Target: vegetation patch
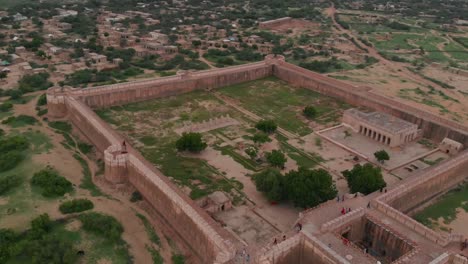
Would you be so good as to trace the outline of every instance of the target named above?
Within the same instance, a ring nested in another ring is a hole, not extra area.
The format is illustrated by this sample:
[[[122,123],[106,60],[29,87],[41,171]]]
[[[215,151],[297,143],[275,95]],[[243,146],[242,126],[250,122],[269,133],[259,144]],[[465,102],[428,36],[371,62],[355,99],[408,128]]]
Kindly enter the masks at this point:
[[[62,196],[66,193],[69,193],[73,191],[73,187],[71,183],[64,177],[59,175],[57,171],[51,167],[48,166],[42,170],[34,174],[31,180],[31,184],[40,188],[41,190],[41,194],[45,197],[58,197]]]
[[[451,222],[456,219],[457,209],[462,209],[468,212],[468,184],[464,184],[454,189],[443,196],[439,199],[433,204],[427,207],[423,210],[417,213],[414,217],[416,220],[429,227],[433,227],[434,221],[438,221],[439,218],[443,218],[445,224],[449,224]]]
[[[5,124],[10,126],[14,128],[20,127],[27,126],[35,125],[38,121],[34,117],[26,115],[20,115],[18,116],[12,116],[2,121],[2,124]]]
[[[94,204],[90,200],[86,199],[75,199],[64,202],[60,205],[59,209],[63,214],[67,214],[81,212],[88,210],[90,210],[94,208]]]

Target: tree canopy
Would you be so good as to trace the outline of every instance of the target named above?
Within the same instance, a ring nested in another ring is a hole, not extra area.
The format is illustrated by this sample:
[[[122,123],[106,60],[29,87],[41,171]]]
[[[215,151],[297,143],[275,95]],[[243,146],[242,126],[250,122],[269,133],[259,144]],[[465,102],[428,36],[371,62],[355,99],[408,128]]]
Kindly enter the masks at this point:
[[[337,191],[330,174],[326,170],[322,169],[311,170],[304,168],[300,168],[296,171],[290,171],[285,177],[288,196],[295,206],[305,208],[313,207],[321,203],[336,197]]]
[[[317,109],[316,111],[315,107],[311,106],[306,106],[303,111],[304,114],[307,118],[311,119],[315,118],[317,114]]]
[[[390,158],[389,154],[384,150],[382,150],[375,152],[374,155],[377,160],[382,163],[385,161],[388,161]]]
[[[279,150],[273,150],[270,152],[265,153],[266,158],[267,160],[272,166],[280,168],[284,168],[284,164],[286,163],[287,159],[283,152]]]
[[[341,172],[348,181],[348,185],[352,193],[360,192],[367,195],[386,186],[386,183],[383,178],[380,168],[376,167],[369,163],[363,165],[358,164],[354,166],[352,170],[348,170]]]
[[[202,135],[199,133],[195,133],[191,132],[189,133],[183,133],[183,134],[176,142],[176,148],[180,151],[188,151],[196,153],[200,152],[206,148],[207,144],[202,140]]]
[[[276,131],[277,127],[276,123],[272,120],[262,120],[258,122],[255,127],[259,130],[264,132],[270,134]]]
[[[279,170],[273,168],[269,168],[252,176],[252,178],[258,191],[263,192],[269,201],[281,201],[286,198],[284,177]]]

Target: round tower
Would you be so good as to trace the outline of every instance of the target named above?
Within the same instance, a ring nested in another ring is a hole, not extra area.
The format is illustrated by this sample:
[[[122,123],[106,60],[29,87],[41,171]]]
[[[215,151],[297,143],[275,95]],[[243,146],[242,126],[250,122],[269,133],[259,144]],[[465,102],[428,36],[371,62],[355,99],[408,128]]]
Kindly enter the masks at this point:
[[[48,117],[53,118],[62,118],[66,116],[67,115],[66,96],[68,92],[71,89],[67,88],[57,87],[52,87],[47,90],[46,95],[47,101]]]
[[[121,145],[112,145],[107,148],[104,152],[104,157],[105,169],[104,176],[107,181],[114,184],[120,184],[128,182],[128,171],[127,167],[128,157],[129,154],[127,153],[125,143]]]

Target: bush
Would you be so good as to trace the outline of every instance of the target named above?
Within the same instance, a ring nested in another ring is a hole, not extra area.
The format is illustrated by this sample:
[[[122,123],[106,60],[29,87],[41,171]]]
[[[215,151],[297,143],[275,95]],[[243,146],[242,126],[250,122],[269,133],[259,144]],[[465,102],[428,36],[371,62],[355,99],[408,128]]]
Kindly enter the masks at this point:
[[[2,195],[4,194],[13,188],[21,184],[21,180],[18,176],[14,175],[7,175],[9,176],[0,177],[0,195]]]
[[[100,236],[103,236],[109,239],[114,241],[119,240],[123,231],[123,227],[114,217],[94,212],[82,214],[77,218],[81,221],[83,225],[83,229],[89,232],[94,233]]]
[[[24,159],[24,155],[19,151],[8,151],[10,152],[2,153],[0,155],[0,172],[8,171],[9,170],[14,168]]]
[[[286,197],[284,177],[277,169],[270,168],[262,172],[254,174],[252,178],[258,191],[263,192],[269,201],[283,201]]]
[[[36,106],[43,106],[47,104],[47,99],[46,94],[42,94],[38,99]]]
[[[67,201],[61,204],[59,208],[60,212],[64,214],[68,214],[72,213],[81,212],[95,208],[94,207],[93,202],[87,199],[72,199],[74,200]]]
[[[342,172],[343,176],[347,179],[349,187],[352,193],[360,192],[367,195],[386,186],[386,184],[381,173],[381,169],[372,165],[368,163],[363,166],[359,164],[355,165],[351,171],[347,170]]]
[[[178,255],[173,255],[171,259],[172,259],[173,264],[183,264],[185,263],[185,259],[183,255],[177,254]]]
[[[31,180],[31,185],[39,187],[42,189],[42,195],[46,197],[58,197],[70,192],[73,190],[72,184],[65,178],[59,175],[57,171],[50,167],[46,167],[46,168],[34,174]]]
[[[2,121],[2,124],[6,124],[11,126],[16,127],[28,125],[33,125],[38,122],[34,117],[26,115],[21,115],[17,116],[12,116]]]
[[[51,76],[47,73],[37,73],[39,74],[27,75],[23,76],[18,82],[19,86],[19,90],[23,92],[24,93],[36,91],[41,90],[45,90],[53,85],[52,83],[47,80]]]
[[[94,146],[83,142],[79,142],[78,145],[79,150],[84,154],[88,154],[92,151],[93,147]]]
[[[130,202],[135,203],[133,202],[137,202],[143,200],[143,196],[140,195],[142,194],[138,191],[134,191],[132,194],[132,196],[130,198]]]
[[[272,141],[267,134],[266,134],[262,132],[260,133],[255,133],[252,138],[252,140],[256,143],[260,143],[260,144],[268,142],[270,142]]]
[[[384,150],[381,150],[376,152],[375,151],[374,155],[377,160],[382,163],[384,163],[384,161],[388,161],[390,158],[389,154]]]
[[[255,127],[259,130],[264,132],[265,133],[270,134],[276,131],[277,127],[276,123],[272,120],[262,120],[257,123]]]
[[[316,111],[315,107],[311,106],[308,106],[304,108],[303,112],[306,117],[310,119],[311,119],[315,118],[317,114],[317,109]]]
[[[63,132],[70,133],[72,131],[72,127],[70,123],[62,121],[53,121],[48,123],[50,127]]]
[[[278,150],[271,150],[273,151],[265,154],[265,155],[268,162],[273,166],[280,168],[284,168],[284,164],[286,163],[287,159],[283,152],[282,152]]]
[[[5,103],[0,104],[0,112],[6,112],[12,109],[13,105],[13,104],[9,102],[5,102]]]
[[[177,140],[176,144],[176,148],[180,151],[188,151],[197,153],[202,151],[203,150],[207,147],[207,145],[202,139],[202,135],[199,133],[195,133],[191,132],[189,133],[183,133],[182,137]]]

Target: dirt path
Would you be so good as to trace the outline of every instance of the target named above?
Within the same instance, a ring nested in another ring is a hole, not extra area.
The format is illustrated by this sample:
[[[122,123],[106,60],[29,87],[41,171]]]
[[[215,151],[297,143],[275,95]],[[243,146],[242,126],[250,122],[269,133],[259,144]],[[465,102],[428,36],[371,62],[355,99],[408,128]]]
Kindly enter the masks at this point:
[[[89,199],[94,202],[95,207],[94,211],[99,211],[114,217],[124,226],[123,239],[129,244],[129,251],[134,259],[134,263],[152,263],[152,258],[145,246],[152,245],[142,221],[136,216],[136,212],[149,217],[138,205],[129,201],[128,195],[114,189],[100,181],[96,183],[101,190],[112,198],[101,196],[93,197],[88,190],[77,188],[74,198],[84,198]],[[83,178],[82,168],[78,161],[72,156],[74,152],[67,149],[60,143],[64,140],[63,136],[54,132],[46,123],[40,122],[40,124],[32,127],[35,130],[39,131],[49,137],[54,147],[49,153],[44,153],[33,156],[33,161],[41,164],[53,166],[65,177],[72,182],[75,186],[79,186]],[[15,105],[14,111],[16,115],[22,114],[32,116],[39,120],[42,118],[37,116],[35,108],[38,97],[23,105]],[[171,263],[172,249],[164,237],[160,235],[162,246],[160,253],[164,259],[165,263]],[[42,213],[47,213],[53,218],[58,218],[63,217],[55,204],[46,204],[46,206],[37,209]],[[97,164],[77,149],[76,150],[87,163],[95,179],[98,168]],[[157,234],[163,234],[159,230],[155,230]],[[31,219],[24,219],[26,224]],[[13,222],[16,217],[10,216]]]
[[[371,56],[379,60],[382,65],[383,65],[391,71],[396,71],[400,74],[409,79],[413,81],[434,87],[440,90],[444,89],[438,84],[425,79],[418,75],[410,71],[401,63],[397,63],[386,59],[380,55],[375,47],[370,47],[361,42],[352,30],[346,29],[341,26],[336,20],[336,15],[337,11],[332,2],[330,9],[329,7],[326,11],[326,14],[331,18],[336,31],[341,34],[347,34],[351,37],[355,39],[356,43],[357,43],[362,47],[366,47],[368,56]]]

